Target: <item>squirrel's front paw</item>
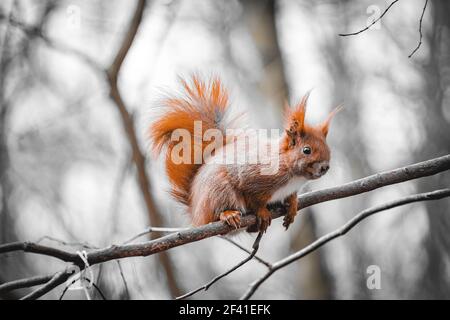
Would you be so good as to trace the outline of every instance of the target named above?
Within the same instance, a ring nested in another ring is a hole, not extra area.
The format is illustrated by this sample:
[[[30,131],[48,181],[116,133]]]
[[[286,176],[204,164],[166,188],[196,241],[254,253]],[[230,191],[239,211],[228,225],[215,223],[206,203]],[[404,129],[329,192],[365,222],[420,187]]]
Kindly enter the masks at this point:
[[[283,221],[283,225],[285,228],[286,231],[289,227],[294,221],[295,217],[297,213],[297,206],[295,206],[289,205],[287,208],[287,213],[284,217]]]
[[[287,213],[284,217],[283,221],[283,225],[287,231],[288,227],[289,229],[290,224],[292,224],[297,214],[297,208],[298,204],[297,195],[295,194],[296,195],[292,195],[287,199],[287,203],[285,203],[285,206]]]
[[[287,214],[284,217],[283,221],[283,225],[285,228],[286,231],[289,227],[291,223],[292,224],[295,218],[295,215]]]

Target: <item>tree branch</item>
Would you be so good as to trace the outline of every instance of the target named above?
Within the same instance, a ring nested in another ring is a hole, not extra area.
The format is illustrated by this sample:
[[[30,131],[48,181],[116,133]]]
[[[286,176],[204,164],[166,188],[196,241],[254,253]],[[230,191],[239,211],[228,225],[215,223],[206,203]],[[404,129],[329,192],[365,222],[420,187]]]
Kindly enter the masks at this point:
[[[253,254],[251,253],[253,252],[244,247],[242,245],[230,238],[225,236],[218,236],[222,239],[223,239],[232,244],[243,251],[249,254]],[[255,254],[253,257],[254,259],[267,267],[271,267],[271,264],[257,255]]]
[[[28,26],[18,21],[12,20],[7,21],[12,25],[18,28],[28,36],[32,38],[36,37],[41,39],[49,46],[68,54],[76,55],[82,61],[95,70],[106,76],[110,89],[110,97],[117,107],[119,112],[132,153],[132,159],[136,166],[139,186],[144,199],[146,210],[152,225],[162,225],[162,220],[150,189],[150,180],[146,171],[145,157],[143,153],[140,149],[132,114],[129,111],[120,93],[118,86],[118,77],[124,61],[133,43],[143,18],[143,14],[147,1],[145,0],[138,0],[136,8],[128,28],[117,52],[114,57],[113,61],[106,70],[97,62],[85,54],[77,50],[55,42],[48,38],[42,31],[40,27]],[[180,292],[176,283],[169,257],[164,252],[158,257],[165,271],[172,296],[178,296]],[[6,18],[0,13],[0,20],[6,20]]]
[[[0,285],[0,295],[6,292],[22,288],[27,288],[46,283],[52,279],[54,275],[47,275],[45,276],[38,276],[12,281]]]
[[[450,189],[443,189],[441,190],[413,195],[386,203],[381,205],[370,208],[363,211],[358,214],[341,227],[332,232],[328,233],[301,250],[273,264],[271,268],[259,279],[250,285],[248,291],[240,298],[245,300],[250,298],[260,286],[263,283],[274,273],[278,270],[298,260],[321,247],[332,240],[344,235],[359,223],[370,216],[376,213],[414,202],[436,200],[450,196]]]
[[[42,25],[38,26],[31,26],[24,23],[20,21],[16,20],[11,17],[6,17],[0,13],[0,21],[4,21],[13,27],[16,28],[22,32],[28,37],[32,39],[37,38],[41,39],[48,47],[69,55],[76,56],[80,61],[84,63],[95,71],[99,73],[103,73],[104,71],[100,63],[88,55],[72,47],[70,47],[60,42],[56,42],[47,36],[42,32]]]
[[[436,174],[450,169],[450,154],[442,157],[429,160],[408,166],[377,174],[336,187],[306,193],[299,196],[299,209],[308,207],[315,204],[360,194],[382,187],[406,181]],[[107,248],[93,250],[88,253],[88,261],[91,265],[122,258],[140,256],[147,256],[189,243],[218,235],[224,235],[236,229],[222,222],[217,222],[180,231],[146,242],[133,244],[113,245]],[[0,253],[21,251],[51,256],[67,262],[72,262],[80,266],[85,266],[77,254],[62,250],[29,242],[16,242],[8,244],[0,245]],[[241,217],[241,228],[245,228],[256,223],[255,215],[249,214]],[[277,218],[285,214],[284,209],[278,206],[272,208],[272,218]]]
[[[376,23],[382,19],[383,17],[395,3],[396,3],[400,0],[394,0],[384,11],[381,15],[370,24],[364,28],[358,31],[351,33],[342,33],[338,35],[344,37],[350,36],[357,35],[368,30]],[[417,45],[413,51],[408,56],[408,58],[411,58],[418,50],[422,44],[422,37],[423,39],[422,28],[423,18],[428,4],[428,0],[425,0],[421,15],[419,22],[419,41]]]
[[[383,17],[395,3],[396,3],[400,0],[394,0],[384,11],[381,15],[370,24],[364,28],[358,31],[351,33],[342,33],[338,35],[343,37],[357,35],[365,31],[366,31],[376,23],[382,19]]]
[[[419,22],[419,41],[416,47],[408,57],[409,58],[411,58],[420,47],[422,43],[422,36],[423,38],[422,29],[422,24],[424,15],[427,7],[428,1],[429,0],[425,0],[425,3],[422,12]]]
[[[134,120],[123,99],[118,86],[118,76],[124,61],[133,43],[142,20],[143,14],[146,4],[146,0],[139,0],[127,31],[123,40],[111,64],[106,70],[106,74],[110,87],[110,96],[115,105],[117,106],[128,141],[131,148],[133,162],[135,163],[137,171],[139,185],[144,201],[150,221],[152,225],[163,225],[162,220],[151,192],[150,181],[146,168],[145,157],[140,148],[135,128]],[[167,254],[163,253],[158,257],[165,272],[170,290],[172,295],[176,296],[180,294],[170,260]]]
[[[183,295],[176,298],[178,300],[184,299],[193,295],[201,291],[207,291],[211,286],[222,278],[228,275],[242,266],[252,259],[256,254],[259,248],[259,244],[261,240],[263,233],[259,231],[257,238],[256,238],[252,247],[253,249],[250,253],[248,257],[238,263],[228,270],[219,275],[215,277],[207,283],[203,285],[198,288],[191,291]]]
[[[124,242],[123,244],[128,244],[132,242],[145,235],[149,234],[153,232],[168,233],[172,233],[185,230],[189,229],[187,228],[180,228],[160,227],[150,227],[152,226],[148,227],[143,231],[132,237]]]
[[[66,262],[72,262],[82,267],[84,264],[77,254],[67,251],[31,242],[14,242],[11,243],[0,245],[0,254],[19,251],[32,253],[37,254],[44,255],[56,258]]]
[[[319,203],[360,194],[382,187],[410,180],[433,175],[450,169],[450,154],[441,157],[414,164],[404,167],[380,173],[335,187],[306,193],[299,196],[299,209]],[[141,243],[129,243],[121,245],[114,245],[107,248],[90,250],[86,255],[90,266],[109,261],[130,257],[147,256],[165,251],[169,249],[218,235],[224,235],[236,229],[222,222],[216,222],[194,228],[184,229],[153,240]],[[78,265],[82,269],[86,266],[76,253],[29,242],[16,242],[8,244],[0,245],[0,254],[20,251],[49,256]],[[398,205],[416,201],[429,200],[446,195],[448,191],[442,190],[435,193],[420,195],[416,198],[410,198],[399,200]],[[247,214],[241,218],[241,227],[245,228],[256,223],[256,217],[252,214]],[[279,206],[272,206],[271,211],[274,219],[286,214],[284,208]],[[355,224],[375,212],[365,211],[357,217],[361,220],[352,220]],[[286,261],[282,261],[273,265],[269,272]],[[294,254],[295,259],[299,259],[304,255],[305,250],[298,258],[299,253]],[[384,206],[384,210],[393,205],[391,203]],[[64,277],[60,275],[57,279],[61,281]],[[380,211],[380,206],[375,209]],[[1,286],[11,285],[8,283]],[[52,279],[54,284],[56,280]]]
[[[51,279],[44,285],[22,298],[21,300],[34,300],[39,298],[50,291],[55,288],[59,285],[63,283],[70,277],[70,273],[65,269],[65,270],[55,273]]]

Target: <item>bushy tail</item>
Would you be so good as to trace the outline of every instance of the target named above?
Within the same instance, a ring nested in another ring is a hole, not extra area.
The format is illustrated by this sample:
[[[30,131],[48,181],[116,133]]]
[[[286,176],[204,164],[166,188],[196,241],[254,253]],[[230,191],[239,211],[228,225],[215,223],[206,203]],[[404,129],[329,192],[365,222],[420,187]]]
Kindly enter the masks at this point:
[[[206,130],[211,129],[220,129],[224,138],[223,144],[226,144],[225,131],[235,119],[230,118],[228,107],[228,92],[224,89],[220,80],[216,78],[206,82],[202,81],[198,77],[193,76],[190,83],[181,80],[185,93],[179,97],[167,98],[163,101],[163,105],[166,109],[163,115],[152,124],[150,128],[150,138],[152,139],[154,152],[159,154],[165,147],[166,157],[166,169],[172,188],[171,193],[179,202],[188,205],[189,201],[191,184],[199,168],[205,162],[202,156],[205,148],[210,142],[204,142],[202,138]],[[173,159],[172,150],[181,141],[172,141],[172,133],[178,129],[183,129],[190,134],[190,159],[189,163],[181,163]],[[196,134],[201,133],[201,137],[194,137],[194,125],[195,121],[201,121],[201,131],[197,130]],[[198,155],[201,150],[202,154]]]

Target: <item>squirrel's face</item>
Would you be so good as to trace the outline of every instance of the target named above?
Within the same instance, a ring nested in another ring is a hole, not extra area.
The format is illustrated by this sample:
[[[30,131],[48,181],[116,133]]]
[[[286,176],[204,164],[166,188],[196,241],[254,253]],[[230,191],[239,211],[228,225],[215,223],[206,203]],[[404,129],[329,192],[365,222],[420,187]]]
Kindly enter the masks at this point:
[[[329,114],[325,121],[318,125],[313,127],[305,123],[305,116],[307,101],[310,93],[307,93],[296,107],[292,109],[288,107],[287,112],[285,136],[283,138],[283,143],[281,149],[282,153],[288,155],[288,165],[293,171],[294,175],[302,176],[308,179],[317,179],[324,175],[329,170],[330,151],[326,142],[326,138],[328,133],[331,120],[341,107],[338,107]]]
[[[302,176],[308,179],[316,179],[326,174],[329,169],[330,151],[325,139],[325,136],[318,130],[314,130],[314,128],[310,128],[304,135],[299,137],[298,140],[291,150],[291,155],[294,161],[293,170],[294,170],[294,174]]]

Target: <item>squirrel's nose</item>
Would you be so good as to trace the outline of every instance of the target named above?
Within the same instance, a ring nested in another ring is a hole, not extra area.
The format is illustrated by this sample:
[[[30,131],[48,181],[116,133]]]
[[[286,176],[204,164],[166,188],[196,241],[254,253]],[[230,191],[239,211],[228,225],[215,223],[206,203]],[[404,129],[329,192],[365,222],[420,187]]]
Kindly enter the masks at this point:
[[[329,169],[329,165],[327,164],[322,164],[320,168],[320,172],[322,175],[326,173]]]

